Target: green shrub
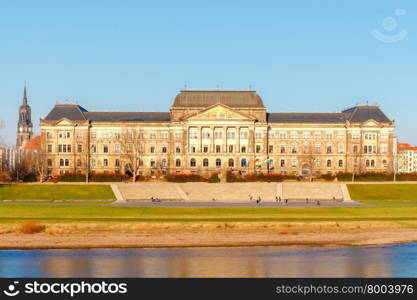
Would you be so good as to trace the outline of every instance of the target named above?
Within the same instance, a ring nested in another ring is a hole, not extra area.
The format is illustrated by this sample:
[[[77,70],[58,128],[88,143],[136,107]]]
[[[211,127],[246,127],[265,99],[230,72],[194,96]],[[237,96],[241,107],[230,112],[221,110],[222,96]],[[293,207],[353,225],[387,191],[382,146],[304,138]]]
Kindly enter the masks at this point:
[[[84,182],[86,179],[84,174],[74,173],[67,173],[60,175],[55,178],[59,181],[66,182]]]
[[[112,173],[97,173],[90,175],[90,179],[89,177],[90,182],[119,182],[125,180],[127,180],[129,177],[127,175]]]
[[[417,181],[417,173],[401,173],[396,175],[396,180],[399,181]]]
[[[182,174],[171,174],[166,177],[166,180],[170,182],[207,182],[207,179],[197,174],[184,174],[180,173]]]
[[[22,180],[24,181],[22,182],[35,182],[37,181],[37,177],[36,174],[30,173],[26,175],[25,175]]]
[[[220,177],[219,179],[218,173],[214,173],[208,178],[207,182],[212,183],[216,183],[220,182]]]

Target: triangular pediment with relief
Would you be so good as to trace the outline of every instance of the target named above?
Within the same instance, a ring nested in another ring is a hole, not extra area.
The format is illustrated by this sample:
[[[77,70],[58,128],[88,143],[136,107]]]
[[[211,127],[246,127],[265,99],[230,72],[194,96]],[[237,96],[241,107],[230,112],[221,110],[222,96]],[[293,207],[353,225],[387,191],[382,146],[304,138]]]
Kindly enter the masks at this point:
[[[205,120],[253,120],[254,118],[245,114],[239,112],[225,105],[221,104],[216,104],[199,112],[191,115],[184,118],[186,120],[192,121]]]
[[[55,123],[55,125],[65,126],[68,125],[72,125],[75,123],[70,120],[64,117],[65,118],[62,118]]]
[[[368,120],[362,123],[362,127],[379,127],[379,123],[376,121],[372,119]]]

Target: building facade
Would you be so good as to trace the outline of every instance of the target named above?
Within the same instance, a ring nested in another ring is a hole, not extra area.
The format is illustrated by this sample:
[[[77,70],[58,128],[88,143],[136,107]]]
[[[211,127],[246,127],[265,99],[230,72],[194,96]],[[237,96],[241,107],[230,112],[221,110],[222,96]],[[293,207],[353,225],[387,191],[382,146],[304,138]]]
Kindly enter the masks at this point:
[[[409,144],[403,143],[399,143],[398,146],[398,172],[401,173],[413,173],[417,172],[417,147],[414,147]]]
[[[185,90],[177,95],[169,112],[91,112],[76,104],[57,104],[40,123],[42,140],[42,147],[47,154],[49,174],[101,172],[131,173],[133,164],[137,161],[138,174],[159,176],[170,173],[195,173],[203,175],[215,172],[223,173],[228,170],[244,173],[258,172],[308,176],[326,173],[349,172],[393,172],[393,145],[395,124],[376,106],[356,106],[338,113],[268,113],[260,96],[254,91],[195,91]]]

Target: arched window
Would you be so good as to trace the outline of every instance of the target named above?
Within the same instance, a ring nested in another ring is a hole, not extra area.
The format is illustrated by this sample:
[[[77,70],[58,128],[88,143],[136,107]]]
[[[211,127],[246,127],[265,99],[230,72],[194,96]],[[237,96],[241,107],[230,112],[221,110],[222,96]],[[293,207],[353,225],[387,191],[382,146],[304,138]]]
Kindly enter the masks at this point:
[[[91,166],[94,167],[95,167],[96,163],[96,161],[97,160],[93,159],[91,161]]]
[[[195,167],[196,165],[196,160],[193,158],[191,158],[190,163],[190,167]]]
[[[120,161],[121,160],[117,159],[115,161],[115,167],[120,167]]]
[[[208,167],[209,165],[209,160],[206,158],[204,158],[203,161],[203,167]]]
[[[370,165],[370,160],[366,160],[366,167],[369,167]]]
[[[241,161],[241,167],[246,167],[247,166],[247,162],[246,158],[242,158]]]
[[[216,167],[221,167],[221,159],[219,158],[217,159],[216,160]]]
[[[177,166],[175,167],[181,167],[181,160],[180,159],[176,159],[175,165]]]
[[[329,159],[328,158],[326,165],[328,166],[326,167],[331,167],[332,165],[332,161]]]
[[[162,160],[161,164],[162,168],[166,168],[167,166],[167,160],[166,159],[162,159]]]
[[[108,167],[108,159],[104,159],[103,161],[103,165],[104,167]]]
[[[52,159],[48,159],[47,162],[47,166],[50,167],[52,166]]]
[[[69,166],[69,159],[65,159],[65,166]]]
[[[60,166],[64,166],[64,159],[60,159]]]
[[[371,162],[371,167],[375,167],[375,160],[372,159]]]
[[[234,161],[231,157],[228,161],[228,166],[230,167],[234,167]]]

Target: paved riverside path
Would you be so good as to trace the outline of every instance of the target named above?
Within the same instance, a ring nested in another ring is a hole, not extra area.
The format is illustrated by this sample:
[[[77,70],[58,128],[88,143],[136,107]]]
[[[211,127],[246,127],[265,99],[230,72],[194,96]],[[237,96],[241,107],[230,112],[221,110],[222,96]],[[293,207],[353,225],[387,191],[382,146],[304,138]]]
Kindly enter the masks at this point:
[[[317,203],[289,202],[287,204],[283,203],[277,203],[269,202],[261,203],[260,205],[255,202],[251,203],[237,202],[231,203],[233,202],[171,202],[173,201],[156,203],[150,202],[135,202],[117,203],[113,203],[112,206],[125,207],[174,207],[179,208],[183,207],[200,208],[280,208],[293,207],[306,208],[335,207],[354,207],[369,206],[371,205],[366,205],[355,202],[321,202],[319,206]]]

